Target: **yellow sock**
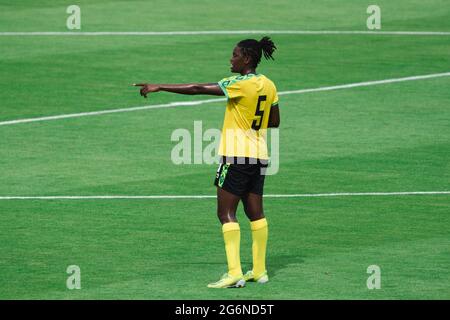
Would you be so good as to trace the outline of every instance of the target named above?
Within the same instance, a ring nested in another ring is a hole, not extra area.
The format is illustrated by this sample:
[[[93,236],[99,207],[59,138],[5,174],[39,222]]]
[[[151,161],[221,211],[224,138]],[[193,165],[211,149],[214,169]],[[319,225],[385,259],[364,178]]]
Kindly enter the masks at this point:
[[[262,274],[266,270],[266,266],[265,262],[266,258],[266,251],[268,235],[268,227],[267,220],[264,218],[259,220],[253,221],[251,223],[252,236],[253,242],[252,246],[253,262],[253,274],[257,277]]]
[[[227,255],[228,269],[229,274],[235,277],[242,275],[242,271],[240,261],[240,231],[239,224],[235,222],[231,222],[223,224],[222,229],[224,237],[226,254]]]

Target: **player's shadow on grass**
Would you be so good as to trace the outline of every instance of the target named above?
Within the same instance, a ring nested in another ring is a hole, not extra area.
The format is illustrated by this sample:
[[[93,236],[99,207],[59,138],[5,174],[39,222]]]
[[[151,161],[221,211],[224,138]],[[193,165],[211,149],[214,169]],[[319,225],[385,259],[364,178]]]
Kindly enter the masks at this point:
[[[302,257],[295,253],[291,254],[293,255],[277,255],[273,256],[273,255],[269,256],[266,263],[267,265],[268,274],[273,277],[277,275],[281,270],[285,269],[290,265],[292,265],[304,263],[304,261]]]
[[[269,256],[266,262],[269,275],[269,277],[273,277],[277,275],[278,272],[286,268],[290,265],[300,264],[305,262],[298,254],[294,254],[290,255],[283,255]],[[226,266],[227,262],[222,260],[218,261],[209,261],[187,262],[180,262],[180,265],[201,265],[199,266],[212,265],[221,266],[224,268],[224,272],[226,272]],[[241,257],[241,263],[244,273],[252,267],[252,261]]]

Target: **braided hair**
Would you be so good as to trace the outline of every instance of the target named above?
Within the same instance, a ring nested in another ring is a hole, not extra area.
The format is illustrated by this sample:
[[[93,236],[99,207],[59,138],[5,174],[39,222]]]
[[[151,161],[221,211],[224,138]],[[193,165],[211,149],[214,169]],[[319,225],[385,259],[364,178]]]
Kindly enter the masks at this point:
[[[270,59],[274,60],[272,55],[276,48],[275,44],[273,42],[269,37],[265,36],[259,41],[252,39],[248,39],[240,41],[237,45],[241,50],[244,56],[250,57],[252,62],[252,67],[256,68],[258,64],[259,64],[263,53],[266,60]]]

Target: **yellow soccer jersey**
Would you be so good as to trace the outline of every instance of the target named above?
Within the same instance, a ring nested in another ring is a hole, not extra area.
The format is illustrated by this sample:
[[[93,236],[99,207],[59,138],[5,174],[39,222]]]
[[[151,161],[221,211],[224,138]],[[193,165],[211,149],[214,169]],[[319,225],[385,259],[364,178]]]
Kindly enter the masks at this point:
[[[268,78],[261,74],[249,74],[244,76],[235,76],[222,79],[218,83],[228,99],[225,114],[218,155],[229,157],[244,157],[268,160],[268,154],[266,136],[269,117],[271,106],[278,104],[278,97],[275,85]]]

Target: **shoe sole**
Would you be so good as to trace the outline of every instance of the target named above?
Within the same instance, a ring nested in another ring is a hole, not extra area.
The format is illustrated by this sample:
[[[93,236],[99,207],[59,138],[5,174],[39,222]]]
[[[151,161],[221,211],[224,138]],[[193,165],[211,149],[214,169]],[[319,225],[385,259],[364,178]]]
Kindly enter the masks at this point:
[[[259,279],[256,281],[256,282],[260,284],[264,284],[268,282],[269,282],[269,281],[268,277],[263,277]]]
[[[243,279],[240,280],[234,284],[227,287],[228,288],[241,288],[245,287],[246,281]]]
[[[267,277],[263,277],[257,280],[256,280],[253,278],[245,280],[248,282],[255,282],[260,284],[264,284],[270,281],[269,280]]]

